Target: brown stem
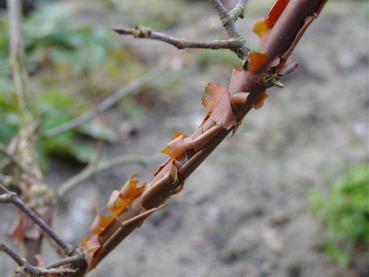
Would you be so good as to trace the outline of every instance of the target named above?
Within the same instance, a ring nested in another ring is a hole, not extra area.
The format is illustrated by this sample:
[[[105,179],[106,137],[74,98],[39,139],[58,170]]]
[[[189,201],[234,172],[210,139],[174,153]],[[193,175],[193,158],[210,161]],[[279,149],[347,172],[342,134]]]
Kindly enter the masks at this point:
[[[44,233],[46,233],[66,254],[70,254],[73,249],[73,247],[67,243],[62,240],[50,227],[39,215],[29,208],[26,205],[15,193],[11,192],[4,187],[0,183],[0,196],[1,196],[0,200],[3,199],[0,203],[11,203],[23,212],[30,219],[42,229]]]

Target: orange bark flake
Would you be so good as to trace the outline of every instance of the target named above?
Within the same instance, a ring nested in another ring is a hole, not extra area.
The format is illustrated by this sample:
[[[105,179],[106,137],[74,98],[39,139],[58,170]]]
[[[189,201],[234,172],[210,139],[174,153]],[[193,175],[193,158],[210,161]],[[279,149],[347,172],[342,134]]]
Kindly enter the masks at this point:
[[[84,238],[81,244],[81,246],[84,250],[85,252],[85,256],[87,264],[87,271],[89,271],[95,267],[96,265],[97,264],[93,261],[94,259],[95,254],[101,247],[98,237],[93,236],[95,237],[89,238]]]
[[[234,116],[230,101],[230,96],[227,87],[221,84],[213,82],[208,84],[205,90],[205,94],[202,98],[202,102],[204,106],[208,109],[208,113],[205,118],[205,120],[212,120],[217,125],[225,128],[229,128],[235,124],[235,116]]]
[[[141,183],[136,179],[139,175],[135,174],[131,176],[130,176],[128,180],[125,184],[120,191],[113,191],[107,204],[107,208],[112,212],[113,216],[116,216],[122,213],[126,208],[136,197],[142,193],[145,187],[145,183]]]
[[[249,70],[252,74],[256,74],[265,64],[268,60],[268,56],[262,53],[258,52],[250,52],[248,56],[249,64]]]
[[[190,146],[192,138],[188,138],[188,136],[180,132],[176,132],[173,137],[173,140],[169,142],[167,146],[162,150],[162,153],[167,155],[174,159],[180,156],[185,153],[185,152]]]
[[[10,234],[10,236],[13,240],[20,241],[24,239],[27,223],[28,218],[27,217],[23,212],[20,212],[19,215],[18,221],[15,226],[12,230]]]
[[[289,0],[278,0],[271,9],[266,17],[258,21],[257,22],[254,26],[252,30],[255,33],[261,38],[268,34],[269,30],[273,27],[289,2]]]
[[[114,216],[106,216],[99,212],[97,212],[97,214],[90,228],[90,232],[95,235],[97,235],[101,234],[102,231],[113,222],[114,218]]]
[[[261,38],[265,36],[268,32],[270,28],[270,27],[269,23],[267,19],[264,18],[258,21],[257,21],[252,30],[252,31],[256,34]]]

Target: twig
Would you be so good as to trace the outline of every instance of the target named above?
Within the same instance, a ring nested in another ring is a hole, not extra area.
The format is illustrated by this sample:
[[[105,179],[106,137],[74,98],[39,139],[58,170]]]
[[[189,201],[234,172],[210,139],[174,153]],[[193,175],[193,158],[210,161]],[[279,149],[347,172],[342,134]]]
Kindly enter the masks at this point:
[[[44,267],[48,269],[54,268],[57,268],[66,265],[77,266],[84,262],[84,255],[81,253],[78,254],[70,257],[69,257],[61,259],[46,266]]]
[[[89,166],[76,175],[71,178],[62,184],[57,192],[57,198],[61,199],[72,189],[84,182],[95,175],[100,173],[114,168],[118,166],[129,164],[138,164],[144,166],[146,163],[146,161],[139,157],[135,156],[129,156],[125,155],[123,156],[117,157],[104,162],[99,163],[96,165]]]
[[[0,194],[4,202],[0,201],[0,203],[11,203],[14,205],[27,215],[29,219],[30,219],[42,229],[44,233],[46,233],[56,244],[62,248],[65,254],[69,254],[73,251],[73,247],[60,238],[50,227],[43,219],[32,210],[26,206],[24,202],[17,196],[17,194],[10,191],[0,184]]]
[[[21,272],[30,274],[32,276],[66,276],[66,275],[75,273],[75,270],[66,268],[58,268],[60,269],[53,268],[46,268],[33,266],[27,262],[24,258],[21,257],[14,251],[9,247],[3,243],[0,243],[0,251],[4,252],[6,254],[14,260],[21,268],[17,272],[21,273]]]
[[[245,8],[247,4],[248,0],[238,0],[237,4],[236,5],[229,13],[230,17],[235,21],[239,18],[243,19],[244,18],[244,14]]]
[[[238,55],[242,60],[245,55],[245,41],[242,39],[237,39],[233,38],[226,40],[200,41],[192,41],[167,35],[159,32],[153,31],[150,28],[141,26],[138,26],[133,28],[125,28],[123,27],[114,29],[115,32],[121,35],[131,35],[136,38],[141,38],[160,41],[165,42],[179,49],[193,48],[202,49],[211,49],[215,50],[220,49],[227,49],[232,51]]]
[[[143,77],[135,80],[130,83],[124,87],[118,90],[98,104],[98,105],[84,114],[72,120],[62,124],[56,127],[45,131],[44,136],[51,137],[75,128],[81,125],[90,121],[97,116],[110,108],[115,104],[122,98],[128,95],[136,92],[145,85],[150,82],[157,77],[162,73],[163,65],[159,65],[148,73]]]
[[[9,152],[7,150],[5,146],[1,144],[0,145],[0,154],[1,154],[7,158],[10,162],[24,173],[33,177],[37,178],[37,176],[36,176],[30,171],[19,161]]]
[[[231,16],[227,9],[224,5],[221,0],[209,0],[209,1],[212,5],[216,11],[222,23],[222,24],[226,31],[230,38],[240,38],[240,36],[236,29],[235,23],[235,19]]]

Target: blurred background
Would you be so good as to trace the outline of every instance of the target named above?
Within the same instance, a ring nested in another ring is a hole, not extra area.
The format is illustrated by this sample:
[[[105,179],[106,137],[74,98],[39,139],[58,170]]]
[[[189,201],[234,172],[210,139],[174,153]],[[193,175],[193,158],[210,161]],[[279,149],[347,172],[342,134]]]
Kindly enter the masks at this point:
[[[369,144],[368,44],[369,1],[331,1],[300,42],[291,60],[300,64],[300,69],[286,80],[284,89],[271,88],[269,99],[261,110],[251,112],[235,136],[227,139],[189,179],[182,193],[172,199],[170,205],[147,220],[143,226],[117,247],[89,276],[94,277],[169,276],[369,276],[368,254],[369,232],[369,195],[368,158]],[[37,140],[37,152],[47,183],[56,188],[97,158],[106,161],[118,156],[137,155],[143,159],[145,166],[130,164],[110,170],[96,176],[70,191],[63,200],[55,220],[55,228],[62,237],[77,245],[87,235],[97,207],[103,208],[112,190],[120,187],[132,173],[139,172],[142,179],[148,179],[159,163],[166,158],[159,153],[175,131],[190,133],[200,123],[205,111],[199,102],[204,88],[211,80],[227,84],[232,67],[238,67],[241,63],[234,54],[226,51],[196,50],[179,51],[163,43],[118,36],[112,32],[113,27],[144,25],[172,35],[195,39],[225,39],[225,33],[208,1],[182,0],[143,0],[37,1],[25,1],[23,27],[32,99],[41,123],[40,130],[44,133],[89,111],[114,92],[154,70],[158,77],[121,99],[110,109],[77,128]],[[19,121],[8,59],[8,26],[4,0],[0,2],[0,143],[8,144],[17,131]],[[244,19],[236,24],[250,48],[257,49],[259,40],[250,30],[256,20],[266,14],[274,1],[249,0]],[[14,224],[17,213],[12,207],[1,207],[0,240],[9,241],[7,234]],[[15,264],[3,255],[0,260],[0,276],[10,276]],[[58,258],[46,243],[42,254],[47,262]],[[156,67],[164,60],[169,61],[169,67],[160,70]]]

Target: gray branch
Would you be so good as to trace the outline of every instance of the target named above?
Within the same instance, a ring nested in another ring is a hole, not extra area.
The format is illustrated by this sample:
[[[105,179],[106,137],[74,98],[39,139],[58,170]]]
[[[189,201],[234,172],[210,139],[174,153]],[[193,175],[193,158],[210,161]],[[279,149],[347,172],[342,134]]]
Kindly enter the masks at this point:
[[[232,38],[240,39],[240,36],[236,29],[235,23],[238,19],[239,18],[243,18],[246,5],[248,1],[246,0],[239,0],[234,8],[229,11],[228,11],[221,0],[209,0],[209,1],[216,11],[228,35]]]
[[[17,194],[10,191],[2,185],[0,183],[0,203],[11,203],[19,209],[31,220],[40,227],[43,232],[49,237],[68,255],[73,251],[73,247],[60,238],[42,218],[36,213],[24,204],[23,200],[17,196]]]
[[[57,276],[65,276],[76,272],[72,269],[62,268],[45,268],[41,267],[33,266],[26,261],[25,259],[20,256],[13,250],[9,247],[3,243],[0,243],[0,251],[4,252],[6,254],[13,259],[20,268],[16,271],[19,273],[26,273],[32,276],[50,276],[48,275]]]
[[[186,49],[190,48],[203,49],[211,49],[215,50],[222,49],[227,49],[236,53],[242,60],[245,56],[245,53],[247,53],[247,49],[245,45],[245,41],[239,37],[226,40],[200,41],[192,41],[167,35],[159,32],[153,31],[147,27],[138,26],[133,28],[125,28],[123,27],[114,29],[115,32],[121,35],[130,35],[136,38],[155,40],[164,42],[169,44],[179,49]]]

